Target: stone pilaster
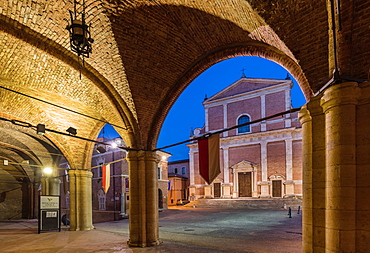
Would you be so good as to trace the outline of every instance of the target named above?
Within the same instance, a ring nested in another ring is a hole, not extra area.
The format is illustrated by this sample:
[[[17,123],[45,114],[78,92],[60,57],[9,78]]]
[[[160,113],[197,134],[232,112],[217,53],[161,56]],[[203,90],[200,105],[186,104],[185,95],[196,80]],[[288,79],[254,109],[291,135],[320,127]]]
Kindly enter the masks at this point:
[[[70,185],[70,222],[71,220],[70,229],[75,231],[84,230],[89,230],[94,228],[92,224],[92,190],[91,188],[92,184],[91,180],[92,176],[92,171],[70,169],[68,173],[69,173]]]
[[[223,127],[225,130],[228,126],[228,117],[227,108],[228,104],[224,104],[223,107]],[[226,132],[223,132],[223,137],[227,137],[228,135],[228,131],[224,131]]]
[[[224,180],[222,186],[222,198],[231,198],[232,185],[230,183],[230,179],[229,174],[230,176],[229,165],[229,147],[225,147],[221,150],[223,150],[223,162],[224,160],[223,170]]]
[[[204,197],[207,198],[213,198],[212,190],[212,186],[210,185],[205,185],[204,188]]]
[[[360,92],[357,83],[343,83],[331,87],[326,90],[321,100],[321,104],[325,113],[326,129],[326,180],[326,249],[327,252],[357,252],[355,243],[356,239],[356,108]]]
[[[291,138],[285,140],[286,158],[286,172],[285,191],[285,195],[286,197],[290,196],[294,196],[294,190],[293,171],[293,142]]]
[[[160,244],[159,235],[158,199],[158,184],[157,171],[158,157],[156,152],[148,151],[129,151],[127,157],[129,168],[129,176],[130,182],[129,186],[130,198],[129,220],[130,230],[130,238],[128,244],[133,247],[146,247]]]
[[[265,95],[261,95],[261,118],[267,117],[266,116],[266,104],[265,106],[266,97]],[[264,122],[261,122],[261,131],[266,131],[266,121],[262,121]]]
[[[264,198],[265,197],[271,197],[270,190],[270,186],[267,180],[268,180],[267,167],[267,143],[265,142],[263,142],[259,145],[261,145],[261,171],[262,181],[259,183],[261,191],[260,197]]]

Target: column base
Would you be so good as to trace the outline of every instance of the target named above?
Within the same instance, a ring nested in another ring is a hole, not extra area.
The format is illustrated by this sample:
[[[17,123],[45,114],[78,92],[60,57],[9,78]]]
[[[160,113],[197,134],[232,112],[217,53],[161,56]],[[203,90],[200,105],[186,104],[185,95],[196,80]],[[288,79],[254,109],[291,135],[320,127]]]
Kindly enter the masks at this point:
[[[151,247],[156,246],[162,243],[164,243],[160,240],[155,240],[157,241],[149,242],[134,242],[128,241],[127,243],[129,247],[140,247],[142,248],[147,247]]]
[[[294,181],[287,181],[283,184],[285,184],[285,196],[293,196],[295,195],[294,190]]]
[[[259,183],[261,191],[260,196],[262,198],[271,197],[270,192],[270,187],[269,182],[265,181],[260,183]]]
[[[208,199],[213,198],[212,193],[212,186],[208,185],[204,187],[204,192],[205,190],[204,195],[204,197]]]
[[[79,228],[69,227],[69,229],[67,230],[72,231],[87,231],[92,230],[96,227],[92,226],[91,227],[83,228]]]
[[[231,194],[231,185],[229,184],[224,184],[226,185],[222,185],[222,190],[223,188],[222,194],[223,192],[222,198],[227,199],[228,199],[232,197]]]

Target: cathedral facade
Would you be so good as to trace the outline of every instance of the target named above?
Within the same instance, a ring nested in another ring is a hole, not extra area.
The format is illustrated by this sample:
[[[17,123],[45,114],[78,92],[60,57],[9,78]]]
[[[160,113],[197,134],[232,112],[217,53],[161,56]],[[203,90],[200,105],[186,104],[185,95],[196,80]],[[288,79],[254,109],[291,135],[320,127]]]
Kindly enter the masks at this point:
[[[297,118],[299,113],[289,113],[282,116],[278,116],[224,132],[220,134],[220,174],[209,186],[199,174],[198,146],[196,142],[189,144],[190,152],[190,183],[189,192],[191,200],[202,198],[268,198],[302,197],[302,136],[300,123]],[[218,131],[248,122],[253,122],[291,109],[291,90],[293,83],[289,78],[283,79],[269,79],[247,78],[243,74],[241,78],[226,88],[209,98],[205,99],[203,103],[205,110],[205,127],[195,129],[192,138],[198,137],[204,134]]]

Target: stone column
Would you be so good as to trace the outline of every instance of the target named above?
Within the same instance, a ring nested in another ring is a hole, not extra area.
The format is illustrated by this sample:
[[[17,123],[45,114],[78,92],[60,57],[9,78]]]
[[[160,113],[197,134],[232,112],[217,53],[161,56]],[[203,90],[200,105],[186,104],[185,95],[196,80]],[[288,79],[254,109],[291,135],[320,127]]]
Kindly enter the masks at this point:
[[[325,144],[325,116],[320,105],[321,96],[310,99],[312,100],[300,110],[299,119],[302,125],[302,133],[303,177],[303,216],[302,220],[303,226],[303,252],[321,252],[325,251],[325,198],[326,184]]]
[[[158,245],[160,243],[159,236],[158,198],[158,189],[157,164],[159,160],[156,152],[150,151],[129,151],[127,158],[129,167],[129,178],[130,182],[129,186],[130,202],[129,216],[130,238],[128,244],[133,247],[145,247]]]
[[[339,84],[332,86],[325,91],[321,101],[322,107],[325,113],[326,129],[326,180],[326,252],[356,252],[356,150],[356,111],[357,101],[360,94],[357,83],[351,82]]]
[[[70,188],[70,230],[76,230],[74,231],[85,230],[89,230],[94,228],[92,224],[92,184],[91,180],[92,176],[92,171],[71,169],[69,170]]]
[[[370,193],[370,143],[370,100],[370,82],[360,83],[361,91],[361,96],[357,107],[356,138],[356,143],[357,149],[356,154],[357,160],[356,185],[357,185],[356,200],[356,252],[370,252]]]
[[[303,202],[302,223],[302,239],[303,243],[302,248],[302,252],[313,252],[313,227],[312,220],[313,216],[312,201],[312,119],[310,115],[306,105],[302,107],[299,113],[299,119],[302,126],[302,148],[303,182]]]
[[[41,188],[42,195],[52,195],[59,196],[60,194],[60,187],[61,181],[58,176],[57,171],[55,171],[49,176],[45,176],[41,179],[42,185],[42,190]]]

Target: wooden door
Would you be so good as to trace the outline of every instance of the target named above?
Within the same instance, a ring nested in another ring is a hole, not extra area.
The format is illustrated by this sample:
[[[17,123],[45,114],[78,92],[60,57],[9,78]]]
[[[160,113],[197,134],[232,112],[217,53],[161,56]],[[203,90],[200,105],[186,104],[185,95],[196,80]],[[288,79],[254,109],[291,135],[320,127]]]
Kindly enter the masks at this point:
[[[282,195],[282,181],[280,180],[273,180],[272,183],[272,197],[281,197]]]
[[[239,174],[238,172],[238,177],[239,193],[239,197],[252,197],[252,181],[251,172],[240,172]]]
[[[215,183],[213,184],[214,188],[214,197],[216,198],[220,198],[221,196],[221,183]]]

